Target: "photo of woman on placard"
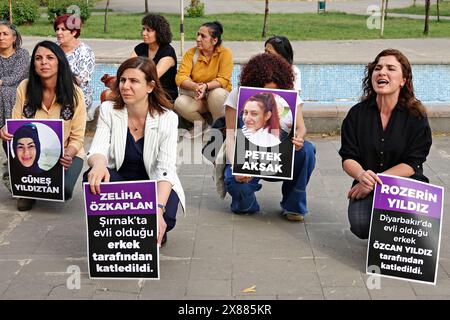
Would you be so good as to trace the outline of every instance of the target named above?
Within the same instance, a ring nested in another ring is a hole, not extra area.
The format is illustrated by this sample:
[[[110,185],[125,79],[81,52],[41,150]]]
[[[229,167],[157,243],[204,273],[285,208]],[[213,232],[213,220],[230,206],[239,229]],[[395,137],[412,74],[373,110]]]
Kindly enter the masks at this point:
[[[36,161],[34,162],[32,172],[35,173],[39,173],[43,171],[48,171],[56,165],[61,155],[61,141],[55,131],[45,123],[33,122],[31,123],[27,123],[19,127],[14,134],[13,143],[11,144],[10,155],[11,153],[10,159],[18,158],[17,160],[21,163],[23,167],[30,167],[30,160]],[[41,144],[40,141],[45,141],[45,144]],[[38,155],[34,157],[35,154]]]
[[[30,123],[22,126],[15,132],[12,144],[12,146],[14,153],[11,158],[11,166],[14,167],[14,172],[27,172],[35,174],[43,172],[38,163],[41,152],[40,142],[37,127],[33,124]]]
[[[271,147],[280,144],[280,120],[278,112],[278,107],[273,94],[266,92],[256,94],[248,99],[245,104],[242,111],[242,122],[243,120],[242,130],[245,137],[252,143],[258,146],[265,147]]]

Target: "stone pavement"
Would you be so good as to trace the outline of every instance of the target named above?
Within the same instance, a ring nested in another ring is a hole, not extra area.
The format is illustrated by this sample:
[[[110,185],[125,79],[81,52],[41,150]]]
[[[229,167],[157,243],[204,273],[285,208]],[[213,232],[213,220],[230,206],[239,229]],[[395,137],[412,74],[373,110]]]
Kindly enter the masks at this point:
[[[352,180],[343,173],[337,151],[340,145],[339,137],[320,138],[311,137],[317,148],[317,165],[310,182],[308,196],[310,213],[303,223],[288,222],[279,216],[280,184],[263,182],[263,188],[257,195],[263,211],[255,216],[232,215],[228,208],[230,199],[220,200],[216,194],[211,176],[211,166],[207,164],[184,164],[179,167],[179,175],[187,196],[188,215],[179,214],[176,228],[169,233],[167,245],[160,250],[160,281],[116,280],[90,280],[87,275],[86,244],[86,225],[81,184],[77,185],[73,200],[65,204],[38,202],[31,212],[16,212],[15,202],[2,184],[0,190],[0,299],[263,299],[450,299],[450,221],[447,216],[450,208],[449,193],[445,197],[445,202],[438,277],[436,286],[382,278],[380,289],[368,289],[366,282],[365,265],[367,242],[358,239],[350,233],[346,215],[346,193]],[[432,183],[446,187],[450,186],[450,136],[436,136],[424,170]],[[70,265],[81,268],[81,289],[67,290],[66,282],[71,273],[65,273]],[[244,293],[243,289],[256,285],[254,293]]]

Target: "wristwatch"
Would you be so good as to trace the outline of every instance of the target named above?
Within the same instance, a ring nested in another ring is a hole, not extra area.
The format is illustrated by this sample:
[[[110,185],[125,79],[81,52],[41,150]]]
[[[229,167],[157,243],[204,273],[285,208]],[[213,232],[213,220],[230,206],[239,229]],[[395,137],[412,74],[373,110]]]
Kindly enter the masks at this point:
[[[162,213],[164,214],[166,210],[166,206],[162,204],[158,204],[157,206],[159,206],[157,207],[162,209]]]

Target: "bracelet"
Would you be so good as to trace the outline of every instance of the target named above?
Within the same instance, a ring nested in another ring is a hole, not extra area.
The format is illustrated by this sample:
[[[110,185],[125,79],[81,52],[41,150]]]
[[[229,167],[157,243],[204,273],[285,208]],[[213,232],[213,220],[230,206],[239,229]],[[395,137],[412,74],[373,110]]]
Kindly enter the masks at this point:
[[[205,92],[208,92],[209,90],[208,83],[203,83],[206,85],[206,89]]]
[[[162,204],[158,204],[157,206],[159,206],[157,207],[162,209],[162,213],[164,214],[166,210],[166,206]]]

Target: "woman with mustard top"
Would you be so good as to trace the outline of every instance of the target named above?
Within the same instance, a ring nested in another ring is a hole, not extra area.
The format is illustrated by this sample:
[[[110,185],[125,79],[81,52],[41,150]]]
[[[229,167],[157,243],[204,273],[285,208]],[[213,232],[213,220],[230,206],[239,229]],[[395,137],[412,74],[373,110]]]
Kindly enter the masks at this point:
[[[69,200],[72,196],[74,187],[83,166],[84,150],[83,146],[84,140],[86,117],[86,111],[83,93],[79,87],[74,84],[71,70],[65,54],[58,45],[50,41],[42,41],[37,44],[32,53],[29,74],[29,78],[21,82],[17,90],[16,102],[12,112],[12,119],[64,119],[64,152],[60,160],[61,165],[65,168],[64,185],[65,200]],[[22,211],[30,210],[35,203],[34,199],[19,198],[17,202],[17,210]],[[4,126],[0,131],[0,138],[4,140],[10,140],[14,137],[7,132]]]
[[[223,32],[223,27],[218,21],[204,23],[198,31],[196,40],[197,46],[188,50],[184,56],[177,74],[176,79],[177,86],[180,88],[180,95],[176,100],[174,106],[176,112],[182,117],[188,121],[194,123],[193,133],[202,132],[207,126],[207,122],[203,115],[208,112],[212,115],[212,122],[224,115],[224,109],[223,105],[226,98],[231,90],[231,77],[233,66],[233,62],[231,50],[221,45],[222,41],[221,36]]]

